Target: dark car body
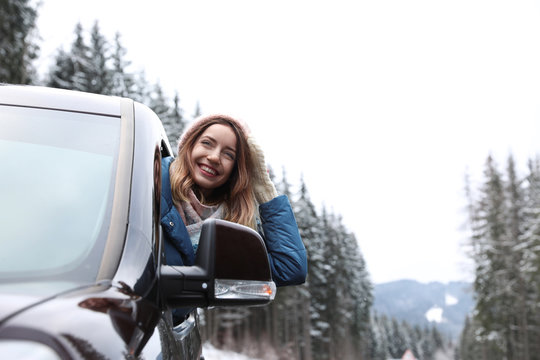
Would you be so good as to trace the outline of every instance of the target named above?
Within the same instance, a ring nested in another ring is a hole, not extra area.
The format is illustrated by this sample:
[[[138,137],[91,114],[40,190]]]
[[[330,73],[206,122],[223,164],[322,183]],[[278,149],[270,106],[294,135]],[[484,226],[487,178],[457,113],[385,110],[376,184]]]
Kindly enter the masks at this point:
[[[254,233],[237,225],[216,221],[206,224],[194,267],[175,267],[164,264],[159,221],[161,176],[161,158],[172,154],[160,120],[148,107],[129,99],[38,87],[0,85],[0,163],[4,180],[0,180],[1,207],[0,220],[0,358],[93,359],[198,359],[202,354],[195,310],[180,325],[173,325],[171,312],[174,307],[198,307],[228,305],[255,305],[271,302],[275,289],[271,280],[264,244]],[[231,277],[231,273],[215,266],[216,242],[225,237],[234,248],[236,241],[249,243],[261,256],[255,265],[251,259],[237,259],[232,277],[240,280],[236,285],[252,281],[272,296],[243,295],[219,296],[215,290],[220,271]]]

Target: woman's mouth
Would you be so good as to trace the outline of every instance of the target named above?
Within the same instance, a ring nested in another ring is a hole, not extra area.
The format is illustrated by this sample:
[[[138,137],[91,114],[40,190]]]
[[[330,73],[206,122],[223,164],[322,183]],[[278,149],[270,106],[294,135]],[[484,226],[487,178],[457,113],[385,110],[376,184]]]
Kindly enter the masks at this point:
[[[206,176],[210,176],[213,177],[218,175],[218,174],[217,170],[209,166],[204,164],[200,164],[199,167],[202,173],[206,175]]]

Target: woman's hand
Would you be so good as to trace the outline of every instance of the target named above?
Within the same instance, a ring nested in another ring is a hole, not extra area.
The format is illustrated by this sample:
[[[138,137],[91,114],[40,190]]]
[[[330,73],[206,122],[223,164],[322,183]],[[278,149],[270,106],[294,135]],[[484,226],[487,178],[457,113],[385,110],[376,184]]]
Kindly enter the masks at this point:
[[[254,185],[253,186],[256,199],[259,204],[265,203],[271,200],[277,196],[277,192],[274,185],[270,179],[266,165],[264,154],[262,150],[255,140],[253,136],[249,135],[247,140],[251,154],[251,163],[253,174]]]

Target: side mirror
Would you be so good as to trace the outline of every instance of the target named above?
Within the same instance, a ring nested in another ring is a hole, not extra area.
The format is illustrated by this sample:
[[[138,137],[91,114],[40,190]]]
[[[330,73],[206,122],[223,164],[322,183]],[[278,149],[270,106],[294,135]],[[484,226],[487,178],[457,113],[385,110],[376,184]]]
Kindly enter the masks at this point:
[[[265,305],[275,298],[276,287],[272,279],[265,243],[257,232],[245,226],[223,220],[208,219],[203,224],[194,266],[171,266],[163,265],[160,270],[162,292],[167,305],[174,308],[186,307],[231,306],[248,305]]]

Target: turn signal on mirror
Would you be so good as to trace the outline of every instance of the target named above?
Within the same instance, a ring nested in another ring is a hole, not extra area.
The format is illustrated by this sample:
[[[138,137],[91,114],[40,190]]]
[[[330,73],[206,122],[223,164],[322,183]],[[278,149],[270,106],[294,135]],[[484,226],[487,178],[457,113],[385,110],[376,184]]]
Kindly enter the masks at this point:
[[[272,301],[275,297],[276,291],[276,286],[274,282],[237,280],[221,279],[215,279],[215,297],[219,299],[234,299],[265,298]]]

